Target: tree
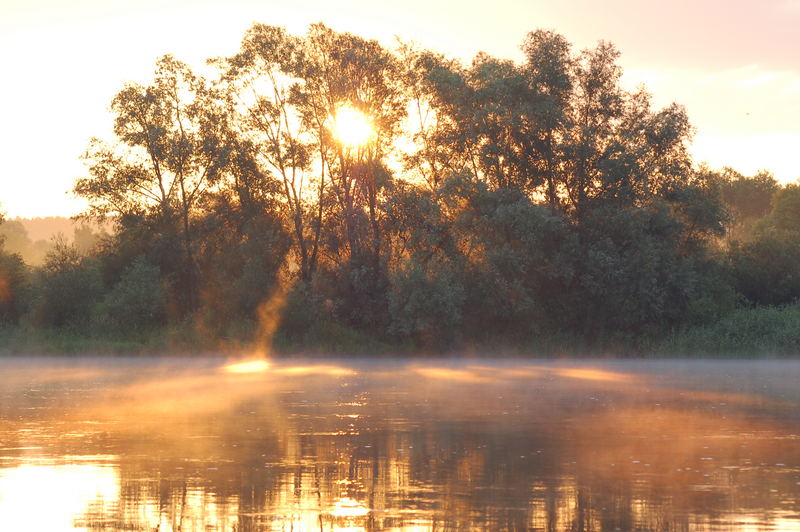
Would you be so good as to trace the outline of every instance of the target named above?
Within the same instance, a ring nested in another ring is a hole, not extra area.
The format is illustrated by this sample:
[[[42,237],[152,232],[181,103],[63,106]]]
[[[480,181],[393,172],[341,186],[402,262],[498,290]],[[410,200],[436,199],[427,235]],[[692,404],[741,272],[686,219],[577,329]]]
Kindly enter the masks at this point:
[[[399,80],[399,67],[395,58],[376,41],[363,39],[348,33],[338,33],[320,24],[312,25],[305,40],[305,57],[294,74],[303,81],[302,90],[296,90],[296,97],[304,122],[313,130],[332,182],[331,192],[336,200],[349,258],[356,259],[369,253],[377,261],[381,251],[379,200],[381,192],[388,183],[389,173],[383,163],[383,158],[391,151],[393,143],[400,130],[401,120],[405,115],[405,99]],[[342,108],[353,109],[363,114],[370,121],[373,132],[372,138],[363,145],[349,146],[333,135],[335,117]]]
[[[338,33],[320,24],[311,26],[304,40],[303,59],[292,74],[301,81],[293,95],[302,119],[319,146],[319,155],[331,184],[323,197],[328,212],[324,226],[327,259],[336,279],[337,312],[352,324],[372,327],[383,322],[386,314],[386,285],[383,263],[382,206],[384,195],[391,183],[391,173],[384,162],[400,130],[402,119],[405,115],[405,96],[399,81],[399,66],[393,55],[374,40],[366,40],[348,33]],[[353,113],[359,113],[369,122],[372,131],[369,140],[359,145],[350,145],[335,134],[336,121],[343,109]]]
[[[34,314],[35,321],[38,325],[54,327],[84,327],[91,323],[93,309],[102,296],[103,284],[97,261],[90,257],[82,256],[74,245],[68,244],[62,236],[55,238],[53,247],[47,254],[44,265],[38,276]]]
[[[139,333],[158,326],[164,321],[166,303],[159,268],[140,256],[124,271],[119,282],[108,291],[95,309],[97,320],[104,329],[124,334]]]
[[[647,203],[690,175],[691,165],[686,146],[692,131],[684,109],[674,104],[658,112],[651,111],[649,95],[643,91],[627,92],[620,87],[621,69],[617,63],[619,53],[612,45],[602,42],[595,48],[573,55],[565,38],[551,32],[539,31],[529,34],[522,47],[527,61],[520,65],[479,53],[469,68],[418,54],[411,63],[415,93],[424,95],[436,116],[436,127],[425,135],[425,144],[412,159],[420,169],[423,161],[429,166],[441,160],[456,161],[464,154],[459,168],[469,171],[495,188],[515,188],[534,198],[544,198],[549,205],[579,217],[597,199],[619,199],[629,203]],[[429,140],[446,147],[451,157],[431,156]]]
[[[752,230],[755,222],[769,213],[771,208],[773,199],[779,187],[773,175],[767,171],[761,171],[752,176],[746,176],[729,167],[724,168],[718,172],[713,171],[706,167],[702,167],[699,172],[718,187],[720,196],[726,208],[728,216],[726,231],[729,240],[746,240],[752,236]]]
[[[763,196],[774,184],[766,174],[748,182],[693,168],[687,148],[693,130],[684,109],[676,104],[655,110],[647,91],[623,89],[618,50],[606,42],[576,53],[563,36],[547,31],[530,32],[522,44],[523,61],[516,62],[479,54],[468,65],[406,44],[394,52],[373,41],[316,24],[297,37],[278,27],[256,24],[245,35],[238,54],[213,61],[221,77],[211,84],[168,55],[159,61],[152,84],[126,86],[113,101],[116,138],[109,144],[94,142],[88,155],[89,176],[77,182],[76,191],[91,201],[88,215],[115,217],[115,232],[95,250],[104,285],[113,288],[101,307],[118,314],[112,298],[144,307],[134,293],[154,294],[160,286],[173,293],[163,306],[166,317],[192,317],[197,328],[218,336],[255,311],[281,278],[281,294],[288,293],[291,338],[305,338],[304,328],[318,318],[345,331],[356,328],[374,335],[426,343],[511,339],[525,343],[540,335],[567,333],[595,343],[659,334],[694,315],[715,315],[710,298],[730,299],[725,282],[706,288],[724,261],[715,262],[729,214],[747,218],[744,196],[749,187]],[[774,213],[773,227],[790,225],[793,203]],[[343,124],[347,119],[361,124],[361,138],[348,140]]]
[[[6,237],[4,231],[0,236],[0,324],[17,323],[25,310],[25,303],[28,286],[28,273],[20,255],[15,253],[8,253],[5,249]],[[0,212],[0,227],[7,223]]]
[[[297,93],[302,90],[299,80],[295,76],[305,60],[302,39],[290,35],[282,28],[260,24],[256,24],[245,33],[240,52],[231,58],[217,62],[224,71],[223,79],[227,100],[238,126],[240,134],[253,154],[258,173],[264,176],[277,176],[286,216],[291,221],[299,266],[299,277],[308,284],[317,268],[323,212],[323,200],[328,182],[326,171],[324,139],[314,136],[308,121],[303,121],[297,103]],[[313,167],[315,151],[318,160]]]
[[[777,191],[773,198],[773,205],[770,213],[754,225],[752,238],[742,243],[734,242],[730,254],[735,282],[738,289],[752,304],[781,305],[794,303],[800,299],[800,276],[797,271],[800,260],[800,185],[790,184]]]
[[[89,176],[76,181],[75,192],[89,200],[90,206],[87,215],[101,217],[111,215],[120,220],[149,220],[151,227],[163,231],[166,227],[179,234],[183,256],[178,270],[173,272],[183,305],[189,311],[196,307],[198,298],[198,276],[192,220],[202,202],[204,194],[219,180],[235,149],[234,141],[227,127],[227,119],[214,94],[203,79],[194,75],[186,65],[170,56],[164,56],[157,63],[154,82],[147,86],[128,84],[112,101],[111,109],[116,114],[114,129],[116,140],[112,145],[93,139],[86,157],[89,164]]]
[[[0,225],[0,238],[4,239],[5,250],[10,253],[17,254],[30,266],[39,266],[43,264],[46,255],[52,244],[49,241],[43,240],[32,241],[24,224],[19,220],[5,220]]]
[[[382,249],[382,194],[390,182],[390,173],[383,161],[399,131],[400,122],[405,113],[405,97],[398,78],[398,64],[393,55],[377,43],[346,33],[335,32],[321,24],[312,25],[305,37],[290,36],[281,28],[257,24],[247,32],[239,54],[218,63],[223,67],[226,93],[241,136],[249,147],[260,173],[274,177],[279,185],[280,203],[291,226],[299,279],[310,285],[323,254],[329,268],[338,268],[340,277],[353,289],[342,291],[342,297],[378,290]],[[335,129],[343,109],[355,113],[362,113],[371,126],[372,134],[364,144],[351,145],[337,137]],[[365,316],[374,312],[361,309],[350,314]]]

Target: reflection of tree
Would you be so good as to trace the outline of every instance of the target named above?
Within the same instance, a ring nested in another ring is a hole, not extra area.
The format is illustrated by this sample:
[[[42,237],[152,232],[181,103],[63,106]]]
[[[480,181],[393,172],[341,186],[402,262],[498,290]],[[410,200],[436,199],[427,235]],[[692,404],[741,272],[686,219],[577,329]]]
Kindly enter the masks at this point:
[[[112,388],[107,406],[95,412],[78,406],[75,419],[102,418],[104,438],[93,438],[79,451],[119,455],[120,500],[93,505],[79,522],[94,530],[212,529],[217,530],[383,530],[387,529],[458,530],[729,530],[737,520],[775,524],[800,503],[796,487],[800,450],[790,435],[796,432],[797,416],[762,397],[740,393],[700,393],[645,381],[633,374],[545,367],[515,369],[461,366],[457,368],[394,369],[386,374],[278,373],[253,376],[179,376]],[[755,386],[744,378],[724,384],[738,391]],[[755,416],[768,408],[774,419]],[[176,406],[173,410],[156,408],[159,402]],[[197,389],[207,389],[208,401],[196,394]],[[63,456],[78,448],[58,449]]]

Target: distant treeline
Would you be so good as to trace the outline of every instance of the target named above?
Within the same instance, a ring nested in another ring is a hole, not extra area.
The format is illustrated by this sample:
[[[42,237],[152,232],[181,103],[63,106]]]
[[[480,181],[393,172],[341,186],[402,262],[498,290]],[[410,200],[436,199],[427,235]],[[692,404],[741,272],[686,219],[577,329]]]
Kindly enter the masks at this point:
[[[617,50],[607,42],[577,53],[558,33],[537,30],[525,37],[521,64],[479,53],[469,65],[406,44],[391,50],[374,41],[314,24],[302,37],[259,23],[246,32],[239,54],[209,61],[218,74],[203,79],[171,55],[159,59],[152,84],[125,86],[112,101],[115,138],[92,141],[86,154],[87,176],[76,181],[75,192],[90,202],[85,219],[110,221],[114,228],[90,247],[57,240],[35,268],[7,249],[0,257],[0,316],[9,339],[42,336],[132,339],[137,346],[157,340],[210,347],[273,341],[283,350],[419,350],[470,349],[653,351],[661,348],[726,352],[747,331],[754,349],[800,352],[800,333],[780,321],[796,319],[792,306],[800,294],[800,185],[779,186],[768,171],[749,176],[695,166],[687,150],[693,129],[681,105],[652,109],[648,92],[623,90]],[[359,144],[347,144],[335,119],[343,107],[364,114],[373,131]],[[758,343],[783,326],[787,331],[778,343]],[[758,313],[758,328],[741,327]]]
[[[97,225],[87,220],[76,221],[65,217],[45,217],[41,218],[21,218],[7,219],[0,223],[0,239],[3,243],[5,252],[20,255],[26,264],[33,266],[41,266],[57,241],[64,241],[73,243],[82,253],[87,253],[92,249],[99,239],[107,236],[107,229],[112,229],[112,224]]]

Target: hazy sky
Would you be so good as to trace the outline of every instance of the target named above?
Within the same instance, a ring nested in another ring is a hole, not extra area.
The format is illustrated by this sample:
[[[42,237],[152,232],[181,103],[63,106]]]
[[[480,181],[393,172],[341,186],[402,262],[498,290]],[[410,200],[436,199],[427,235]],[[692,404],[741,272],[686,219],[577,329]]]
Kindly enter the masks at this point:
[[[108,137],[111,129],[110,101],[126,80],[148,81],[158,56],[169,52],[197,67],[208,57],[235,53],[244,30],[254,21],[284,26],[294,33],[303,33],[310,22],[322,21],[336,30],[350,31],[391,44],[396,36],[468,60],[480,49],[494,55],[520,59],[519,45],[527,32],[537,28],[556,29],[579,49],[594,45],[600,38],[615,43],[621,51],[626,83],[632,87],[644,82],[659,107],[675,101],[686,106],[697,131],[693,152],[697,161],[706,161],[716,168],[727,164],[749,174],[761,168],[771,169],[782,182],[800,179],[800,30],[800,0],[675,0],[656,2],[637,0],[519,0],[467,1],[409,0],[386,2],[371,0],[277,2],[270,0],[136,0],[0,0],[0,57],[4,73],[0,85],[0,156],[0,210],[11,216],[75,215],[83,204],[68,194],[74,179],[86,172],[79,158],[91,136]]]

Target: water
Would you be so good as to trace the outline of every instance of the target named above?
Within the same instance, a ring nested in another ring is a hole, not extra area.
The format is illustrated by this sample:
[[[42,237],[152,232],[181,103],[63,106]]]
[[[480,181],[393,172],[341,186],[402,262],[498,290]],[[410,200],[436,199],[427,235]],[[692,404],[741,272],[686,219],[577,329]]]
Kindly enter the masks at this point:
[[[520,530],[545,531],[800,530],[800,362],[705,362],[491,361],[283,361],[225,369],[223,359],[48,359],[0,358],[0,530],[24,531],[97,530],[200,531],[299,530]]]

